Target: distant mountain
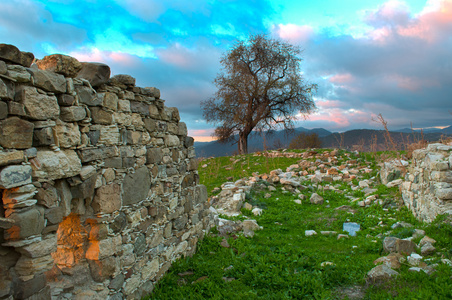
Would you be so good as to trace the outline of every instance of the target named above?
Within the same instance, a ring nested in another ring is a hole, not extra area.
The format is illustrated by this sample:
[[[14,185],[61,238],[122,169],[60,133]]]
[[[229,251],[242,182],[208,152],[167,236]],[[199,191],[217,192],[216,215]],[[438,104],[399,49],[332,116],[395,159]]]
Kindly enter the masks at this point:
[[[412,133],[415,132],[419,133],[421,132],[421,129],[416,129],[416,130],[409,128],[404,128],[402,129],[394,130],[394,132]],[[441,133],[442,131],[442,129],[436,128],[424,128],[426,129],[422,129],[422,132],[425,133]]]
[[[271,149],[286,148],[294,137],[303,132],[308,134],[317,133],[321,137],[327,136],[332,134],[331,132],[322,128],[308,129],[302,127],[298,127],[291,131],[286,131],[284,130],[260,133],[254,132],[251,133],[248,139],[248,148],[249,152],[261,151],[264,149]],[[232,155],[237,152],[237,144],[224,144],[216,141],[204,143],[195,142],[196,155],[199,157],[222,156]]]
[[[294,137],[303,132],[307,134],[314,133],[318,134],[324,148],[337,148],[356,149],[362,151],[382,150],[392,146],[384,130],[357,129],[348,131],[341,133],[333,133],[322,128],[308,129],[300,127],[290,132],[284,131],[275,131],[270,134],[262,134],[253,132],[248,139],[248,149],[250,153],[267,149],[287,148],[290,142]],[[429,142],[438,141],[444,135],[452,135],[452,126],[439,130],[431,130],[423,131],[422,135],[419,130],[414,132],[407,128],[396,131],[390,132],[391,138],[398,148],[402,148],[408,144],[419,141],[423,139]],[[223,156],[234,155],[237,151],[237,144],[223,144],[216,141],[212,142],[195,142],[196,153],[198,157]]]

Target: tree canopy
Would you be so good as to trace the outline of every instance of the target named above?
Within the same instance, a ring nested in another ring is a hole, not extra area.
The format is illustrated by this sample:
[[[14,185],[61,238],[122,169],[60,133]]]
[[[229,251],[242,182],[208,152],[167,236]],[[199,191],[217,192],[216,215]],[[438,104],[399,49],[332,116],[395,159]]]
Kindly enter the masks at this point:
[[[214,81],[217,88],[215,96],[201,103],[206,122],[216,124],[214,135],[221,142],[229,142],[233,141],[238,143],[238,150],[240,154],[247,153],[247,142],[249,134],[254,130],[270,130],[278,127],[286,129],[293,129],[293,123],[301,114],[304,118],[316,108],[312,96],[317,87],[315,84],[307,84],[304,80],[300,70],[301,50],[297,47],[279,40],[268,38],[264,35],[251,35],[247,41],[239,41],[221,57],[222,69]]]

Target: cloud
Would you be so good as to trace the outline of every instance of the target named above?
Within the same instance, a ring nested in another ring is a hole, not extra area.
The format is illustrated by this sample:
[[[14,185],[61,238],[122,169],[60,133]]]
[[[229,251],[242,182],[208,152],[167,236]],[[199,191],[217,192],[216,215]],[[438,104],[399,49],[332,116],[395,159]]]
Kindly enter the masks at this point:
[[[295,43],[304,44],[314,35],[314,31],[312,27],[307,25],[283,24],[279,24],[272,30],[276,31],[277,36],[282,39],[290,41],[291,43]]]
[[[0,2],[0,40],[4,43],[11,43],[23,50],[32,52],[36,55],[45,55],[47,48],[57,44],[60,49],[69,49],[84,42],[87,37],[86,31],[73,25],[62,23],[55,20],[53,15],[47,10],[43,4],[28,0],[11,0]]]
[[[308,39],[304,54],[304,75],[308,80],[319,84],[318,98],[342,103],[337,110],[332,110],[310,117],[311,121],[330,120],[346,129],[354,127],[354,123],[361,124],[366,116],[381,113],[395,124],[409,126],[410,121],[419,122],[418,126],[441,126],[450,125],[452,121],[447,108],[450,107],[452,91],[452,62],[450,58],[452,51],[452,1],[435,1],[436,5],[429,4],[429,9],[425,9],[417,15],[413,15],[405,3],[398,1],[388,1],[373,11],[368,11],[363,20],[369,28],[368,33],[360,38],[345,34],[330,36],[327,30],[319,30]],[[352,108],[360,112],[358,120],[356,113],[348,113]]]

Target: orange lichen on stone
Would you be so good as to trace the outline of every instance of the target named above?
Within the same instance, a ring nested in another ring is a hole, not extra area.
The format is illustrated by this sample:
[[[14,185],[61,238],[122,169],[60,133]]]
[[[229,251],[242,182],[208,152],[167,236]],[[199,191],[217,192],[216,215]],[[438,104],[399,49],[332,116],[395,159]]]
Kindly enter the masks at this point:
[[[86,230],[80,221],[80,216],[72,213],[69,216],[65,217],[59,225],[58,232],[57,230],[58,246],[57,251],[52,255],[57,265],[63,265],[68,267],[72,267],[85,257],[85,250],[87,242],[87,232]]]
[[[90,244],[88,249],[86,252],[86,258],[92,260],[99,260],[99,241],[93,240],[89,242],[91,243]]]
[[[5,230],[5,239],[10,240],[16,240],[20,239],[20,232],[21,228],[19,226],[15,225],[10,228]]]

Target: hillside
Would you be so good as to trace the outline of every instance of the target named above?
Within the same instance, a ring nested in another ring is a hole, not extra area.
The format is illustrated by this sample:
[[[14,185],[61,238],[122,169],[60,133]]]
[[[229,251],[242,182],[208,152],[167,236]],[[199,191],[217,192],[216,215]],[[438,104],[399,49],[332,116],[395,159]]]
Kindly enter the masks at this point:
[[[370,151],[388,149],[388,145],[392,147],[386,139],[386,134],[384,130],[359,129],[347,131],[342,133],[333,133],[322,128],[308,129],[301,127],[289,133],[284,131],[276,131],[271,134],[267,134],[264,139],[261,134],[256,133],[252,133],[249,138],[249,152],[261,151],[265,149],[274,149],[287,148],[293,138],[303,132],[308,134],[315,133],[319,135],[323,148],[333,148],[356,149],[363,151]],[[452,126],[439,130],[435,130],[421,134],[421,132],[412,132],[407,129],[402,129],[399,131],[390,133],[392,139],[399,149],[403,149],[406,145],[423,139],[428,142],[436,141],[440,140],[442,136],[448,136],[452,135]],[[202,143],[196,142],[195,146],[197,157],[215,157],[231,155],[237,152],[237,144],[225,144],[214,141]]]

